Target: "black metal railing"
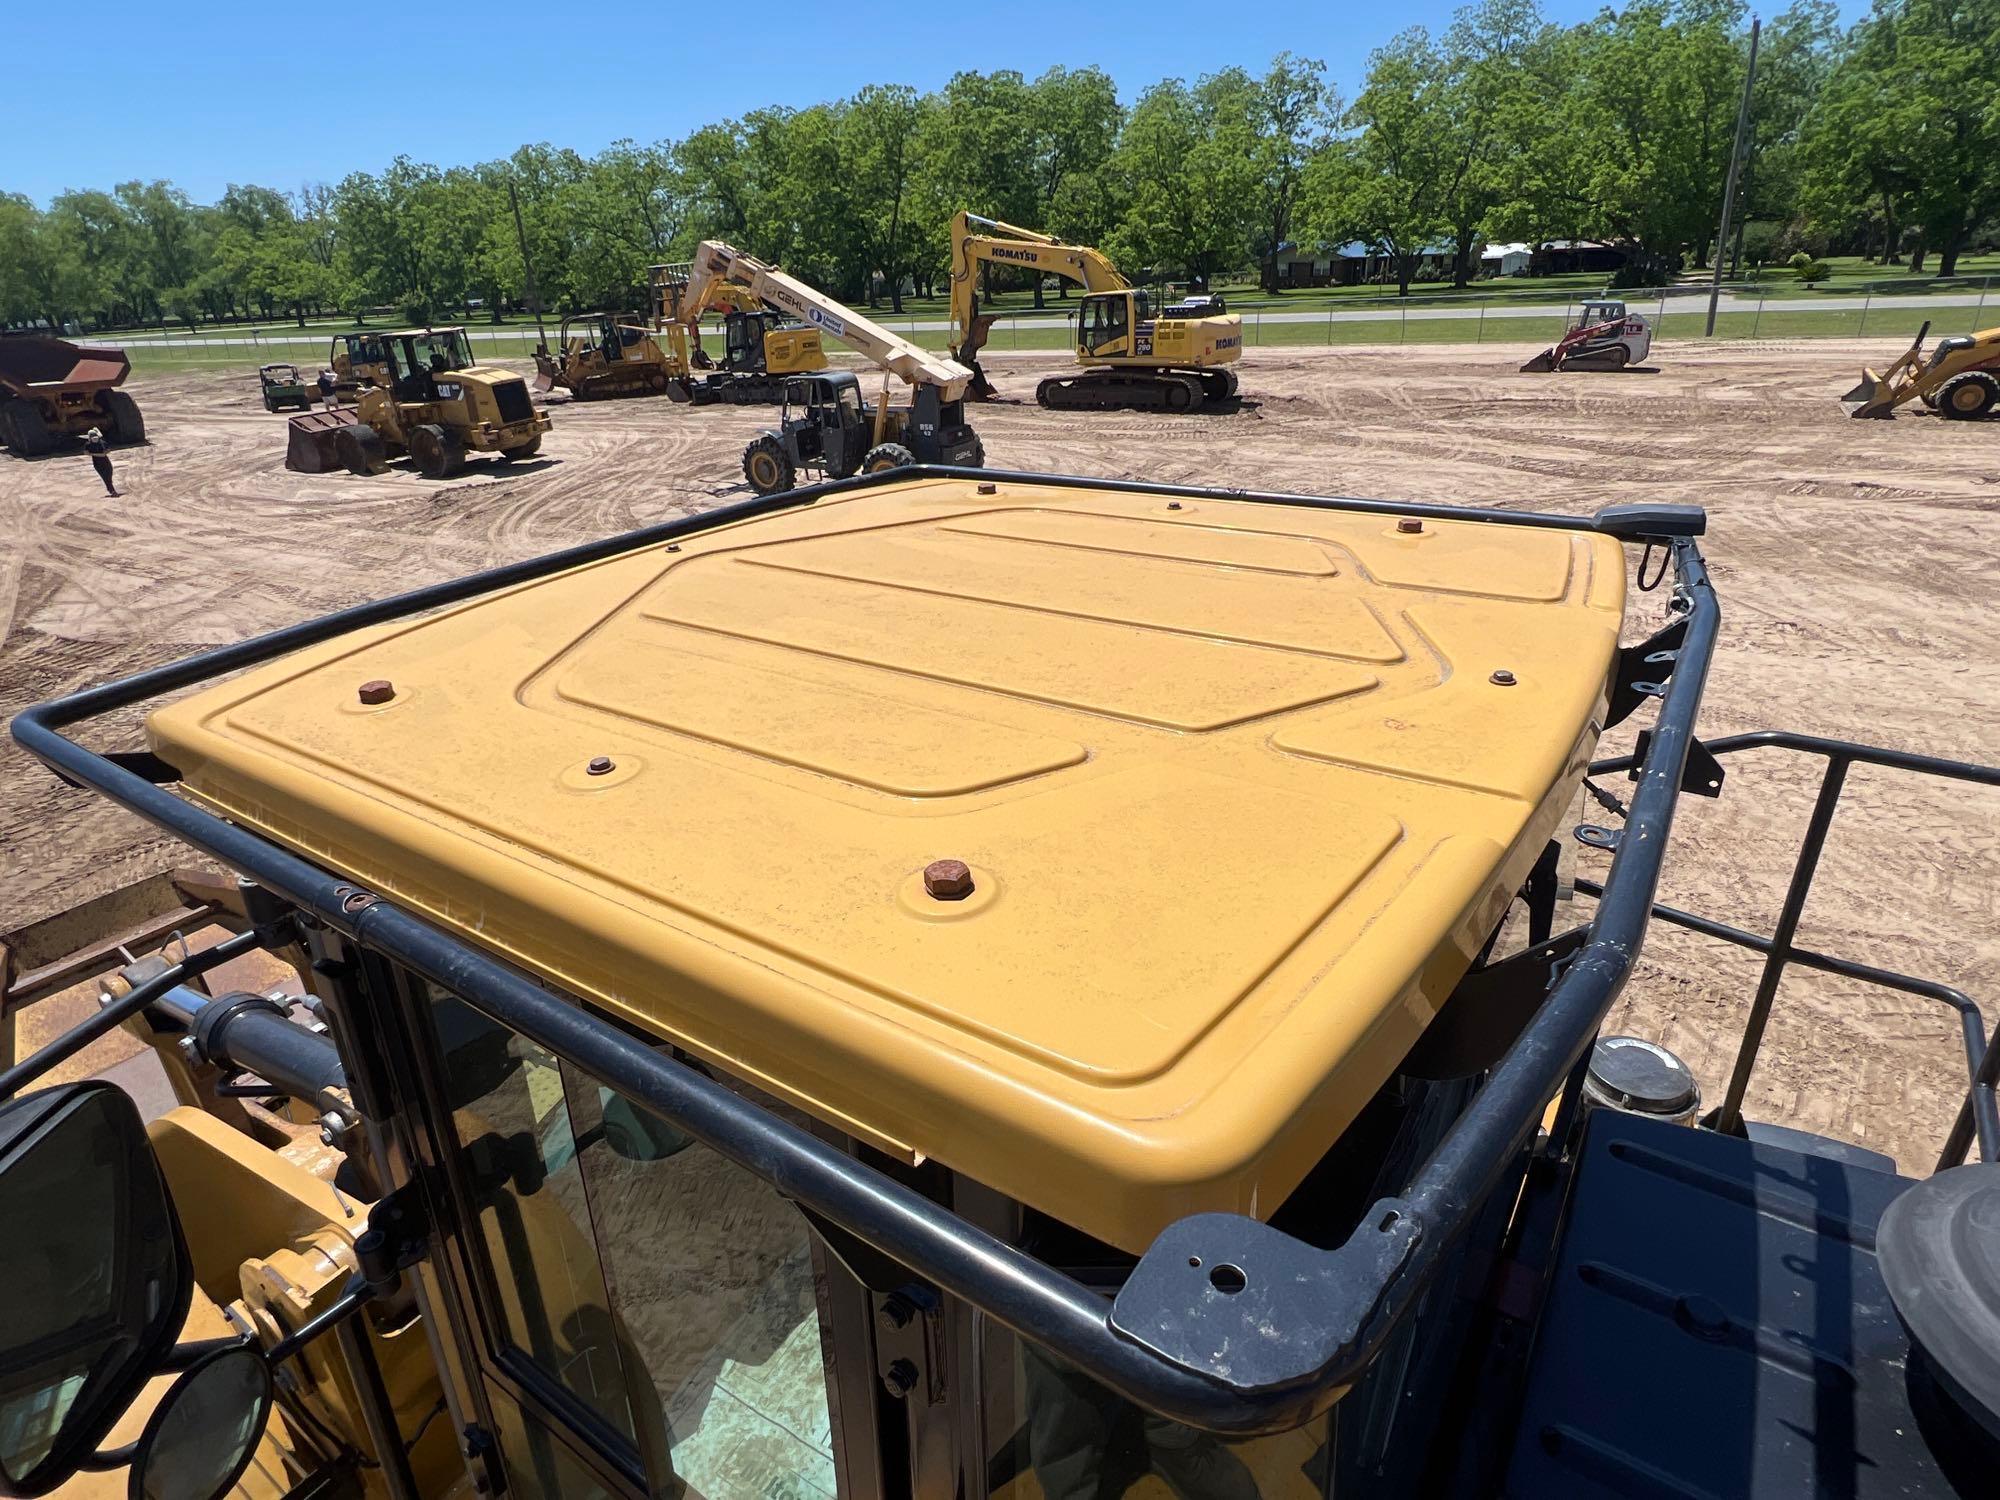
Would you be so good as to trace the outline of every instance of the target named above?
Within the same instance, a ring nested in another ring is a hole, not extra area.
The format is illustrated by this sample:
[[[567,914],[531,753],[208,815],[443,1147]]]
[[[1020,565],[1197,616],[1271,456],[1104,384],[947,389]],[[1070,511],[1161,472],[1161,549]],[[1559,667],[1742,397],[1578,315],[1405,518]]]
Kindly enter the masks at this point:
[[[1651,914],[1661,920],[1766,955],[1724,1099],[1708,1124],[1730,1134],[1741,1130],[1743,1100],[1764,1039],[1777,991],[1788,967],[1794,965],[1937,1001],[1957,1013],[1971,1082],[1937,1163],[1937,1171],[1963,1162],[1976,1135],[1982,1160],[2000,1159],[2000,1102],[1996,1102],[1996,1083],[2000,1083],[2000,1029],[1990,1037],[1975,1001],[1956,987],[1795,945],[1796,932],[1819,869],[1828,833],[1846,787],[1848,770],[1856,763],[1969,784],[2000,787],[2000,767],[1899,751],[1842,740],[1778,731],[1759,731],[1702,742],[1711,757],[1768,749],[1821,756],[1824,762],[1817,795],[1773,932],[1768,936],[1672,907],[1655,905]],[[1594,776],[1630,770],[1639,762],[1630,755],[1596,761],[1590,768]],[[1601,897],[1601,885],[1578,879],[1578,891]]]
[[[1653,905],[1720,617],[1699,547],[1701,511],[1677,506],[1611,507],[1586,517],[1132,483],[989,471],[918,468],[865,476],[729,506],[347,610],[25,710],[11,724],[16,742],[67,779],[100,791],[356,943],[427,978],[773,1184],[778,1190],[1122,1395],[1169,1418],[1219,1433],[1285,1431],[1319,1414],[1354,1382],[1472,1224],[1539,1124],[1547,1100],[1574,1079],[1600,1024],[1629,978]],[[1673,661],[1654,673],[1658,709],[1622,840],[1604,882],[1594,923],[1534,1017],[1401,1197],[1376,1202],[1346,1244],[1324,1252],[1242,1214],[1199,1214],[1170,1225],[1146,1251],[1113,1301],[927,1198],[526,979],[480,949],[256,834],[204,811],[124,763],[76,744],[62,729],[335,637],[719,526],[872,487],[928,477],[1254,503],[1603,534],[1666,547],[1673,570],[1673,605],[1687,624]]]

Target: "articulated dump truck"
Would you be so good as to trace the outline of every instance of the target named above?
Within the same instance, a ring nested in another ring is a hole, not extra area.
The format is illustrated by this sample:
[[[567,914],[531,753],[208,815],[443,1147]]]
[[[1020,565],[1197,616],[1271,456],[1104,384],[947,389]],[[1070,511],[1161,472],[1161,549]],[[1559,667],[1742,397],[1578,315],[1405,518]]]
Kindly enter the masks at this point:
[[[0,336],[0,442],[19,458],[46,456],[65,440],[80,439],[94,428],[111,444],[135,444],[145,441],[143,418],[134,397],[119,389],[131,371],[129,356],[120,348],[77,345],[58,338],[38,335]]]
[[[9,1012],[97,975],[100,1007],[0,1079],[0,1488],[13,1495],[517,1497],[1268,1497],[1991,1496],[2000,1416],[1996,1055],[1970,996],[1793,940],[1849,768],[1932,779],[1955,808],[2000,786],[2000,769],[1782,732],[1696,737],[1722,616],[1691,507],[1536,514],[915,467],[760,498],[339,613],[26,710],[12,724],[24,751],[188,846],[185,873],[10,937]],[[1933,1170],[1744,1116],[1745,1090],[1790,964],[1932,998],[1968,1088]],[[1820,795],[1774,933],[1655,903],[1681,801],[1798,757],[1821,767]],[[1700,1080],[1654,1043],[1598,1035],[1655,923],[1767,955],[1731,1076]],[[147,1124],[117,1088],[44,1076],[120,1025],[156,1052],[180,1103]],[[145,744],[107,749],[103,719],[149,705]],[[1637,745],[1608,755],[1599,734],[1636,717]]]

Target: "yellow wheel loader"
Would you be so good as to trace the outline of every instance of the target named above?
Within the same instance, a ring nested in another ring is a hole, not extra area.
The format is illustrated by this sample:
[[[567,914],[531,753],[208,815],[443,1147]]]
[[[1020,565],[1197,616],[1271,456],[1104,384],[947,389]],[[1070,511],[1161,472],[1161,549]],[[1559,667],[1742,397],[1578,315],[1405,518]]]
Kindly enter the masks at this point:
[[[566,316],[560,326],[557,352],[551,353],[545,345],[537,349],[535,390],[545,393],[556,388],[566,389],[577,401],[624,395],[667,394],[671,378],[680,372],[673,358],[636,319],[623,320],[610,312]]]
[[[464,327],[367,334],[354,351],[349,369],[361,378],[355,407],[304,413],[291,418],[286,468],[315,474],[342,469],[361,475],[380,473],[391,459],[407,455],[428,478],[443,479],[462,472],[469,453],[491,453],[501,463],[535,455],[552,422],[533,405],[526,380],[504,367],[477,365]]]
[[[1993,415],[2000,406],[2000,327],[1940,340],[1926,363],[1921,351],[1931,323],[1926,319],[1910,348],[1881,374],[1865,367],[1861,382],[1841,398],[1855,418],[1890,418],[1897,407],[1914,398],[1945,419],[1972,420]]]
[[[1137,409],[1185,411],[1235,398],[1243,343],[1241,317],[1220,311],[1220,298],[1205,296],[1155,309],[1147,291],[1133,288],[1100,251],[961,211],[952,221],[950,275],[953,358],[975,372],[969,393],[976,399],[990,399],[994,389],[977,361],[995,317],[979,311],[977,273],[982,264],[1010,265],[1063,278],[1087,288],[1077,310],[1076,358],[1089,367],[1078,374],[1045,378],[1037,388],[1037,401],[1044,407],[1066,410]]]
[[[1695,737],[1723,618],[1692,507],[1614,506],[1583,516],[920,468],[758,498],[307,622],[25,710],[11,724],[20,748],[213,864],[0,940],[6,1016],[99,976],[102,1000],[24,1061],[0,1060],[0,1493],[19,1496],[589,1500],[1409,1499],[1878,1496],[1987,1500],[2000,1453],[1999,1052],[1971,995],[1793,942],[1848,769],[1933,779],[1954,806],[2000,787],[2000,768],[1787,733]],[[1792,964],[1930,999],[1968,1085],[1933,1172],[1743,1113],[1744,1090]],[[1656,902],[1681,803],[1777,756],[1822,767],[1818,806],[1772,934]],[[1704,1083],[1662,1046],[1598,1033],[1628,983],[1686,983],[1687,944],[1645,946],[1661,922],[1763,957],[1734,1068]],[[118,1027],[159,1060],[178,1102],[149,1121],[109,1083],[48,1078]],[[1642,715],[1632,751],[1600,755],[1599,732]],[[101,749],[143,711],[146,748]]]

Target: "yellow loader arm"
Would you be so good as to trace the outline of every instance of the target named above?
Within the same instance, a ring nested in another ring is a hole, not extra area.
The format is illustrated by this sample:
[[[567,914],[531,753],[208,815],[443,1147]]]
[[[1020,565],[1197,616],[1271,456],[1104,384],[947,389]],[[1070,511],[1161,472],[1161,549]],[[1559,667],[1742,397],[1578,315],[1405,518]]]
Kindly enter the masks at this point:
[[[1909,349],[1881,374],[1865,366],[1861,382],[1841,398],[1844,403],[1858,403],[1850,413],[1852,418],[1889,418],[1895,408],[1919,393],[1916,375],[1920,365],[1922,347],[1931,323],[1926,319]]]

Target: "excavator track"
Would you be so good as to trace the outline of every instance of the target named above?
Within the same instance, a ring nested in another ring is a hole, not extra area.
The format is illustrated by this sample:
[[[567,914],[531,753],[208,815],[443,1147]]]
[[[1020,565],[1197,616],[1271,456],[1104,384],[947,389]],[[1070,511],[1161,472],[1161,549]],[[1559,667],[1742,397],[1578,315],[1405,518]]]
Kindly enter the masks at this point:
[[[1037,388],[1037,401],[1042,407],[1058,410],[1112,410],[1193,411],[1207,402],[1200,376],[1173,372],[1111,369],[1087,371],[1044,379]]]

